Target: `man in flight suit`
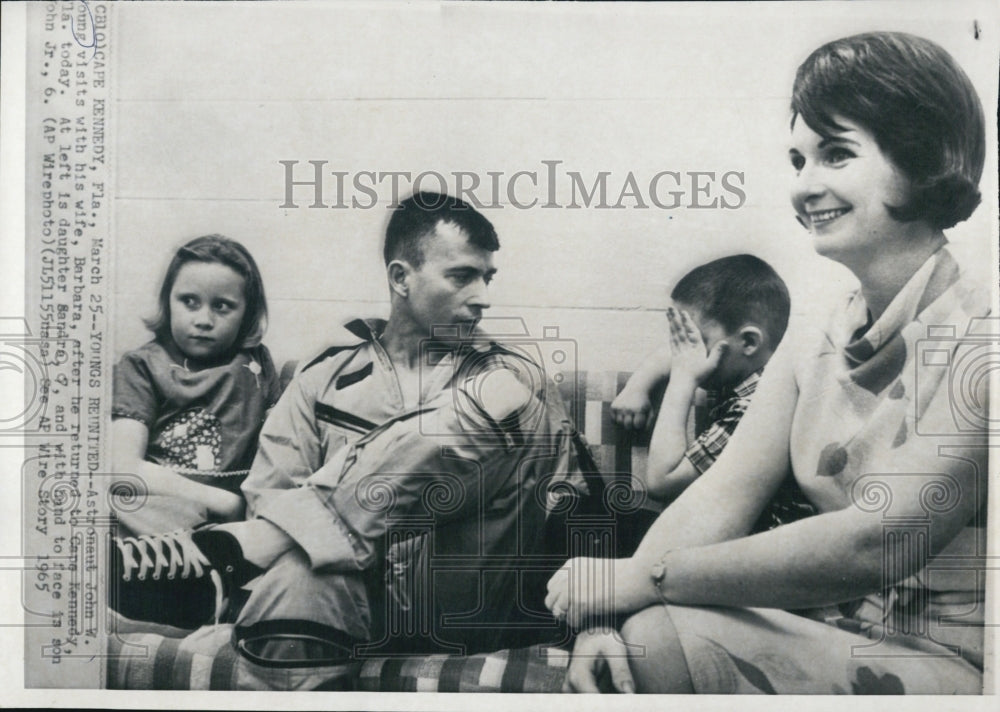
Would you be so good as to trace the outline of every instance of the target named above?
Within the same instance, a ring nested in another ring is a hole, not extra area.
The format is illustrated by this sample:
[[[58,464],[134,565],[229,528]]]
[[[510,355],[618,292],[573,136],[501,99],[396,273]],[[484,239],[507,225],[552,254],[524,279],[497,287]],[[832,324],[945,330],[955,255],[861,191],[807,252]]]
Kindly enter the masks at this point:
[[[261,434],[258,453],[243,487],[249,520],[135,543],[137,563],[147,547],[148,561],[183,556],[187,583],[145,579],[146,589],[124,587],[117,610],[126,616],[176,624],[215,607],[211,604],[249,582],[250,595],[236,617],[236,642],[242,655],[259,664],[280,667],[353,664],[365,656],[406,651],[472,652],[531,643],[555,631],[544,610],[527,607],[531,556],[540,551],[547,487],[567,477],[571,424],[541,368],[526,353],[490,342],[476,327],[486,308],[498,242],[492,223],[461,200],[434,193],[417,193],[394,209],[387,228],[384,252],[391,304],[389,320],[352,320],[338,344],[304,363],[269,416]]]

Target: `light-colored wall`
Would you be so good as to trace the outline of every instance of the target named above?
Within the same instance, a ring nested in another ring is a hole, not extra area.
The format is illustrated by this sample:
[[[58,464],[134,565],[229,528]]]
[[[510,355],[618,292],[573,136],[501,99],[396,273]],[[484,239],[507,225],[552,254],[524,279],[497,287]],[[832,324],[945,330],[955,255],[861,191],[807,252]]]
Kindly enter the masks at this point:
[[[174,248],[190,237],[216,231],[244,241],[261,266],[272,311],[267,341],[276,359],[301,358],[325,343],[336,324],[355,314],[386,314],[387,304],[380,243],[390,198],[387,182],[374,209],[308,209],[310,188],[296,188],[297,209],[283,209],[284,171],[278,160],[298,160],[297,178],[309,174],[308,160],[328,160],[327,170],[474,172],[544,172],[543,160],[562,160],[559,171],[578,170],[589,182],[606,170],[613,202],[629,170],[646,183],[658,171],[742,171],[746,202],[737,209],[514,209],[485,209],[502,238],[491,315],[522,318],[533,335],[556,325],[561,338],[573,339],[582,369],[629,369],[662,339],[670,285],[690,268],[722,254],[752,251],[770,262],[791,286],[794,321],[825,311],[829,298],[853,285],[848,272],[813,254],[807,233],[795,222],[787,197],[792,173],[787,158],[788,99],[795,66],[823,41],[868,29],[903,29],[942,42],[970,72],[991,117],[997,104],[993,46],[973,39],[973,14],[929,8],[923,20],[902,20],[900,5],[858,4],[851,15],[825,4],[788,5],[559,7],[370,4],[199,4],[169,5],[119,6],[115,61],[115,354],[148,339],[139,317],[154,310],[159,281]],[[989,196],[972,220],[952,232],[953,239],[994,266],[996,202]],[[983,185],[985,196],[996,195],[996,153],[991,151]],[[563,176],[558,201],[568,203],[568,179]],[[988,121],[988,146],[996,146],[995,122]]]

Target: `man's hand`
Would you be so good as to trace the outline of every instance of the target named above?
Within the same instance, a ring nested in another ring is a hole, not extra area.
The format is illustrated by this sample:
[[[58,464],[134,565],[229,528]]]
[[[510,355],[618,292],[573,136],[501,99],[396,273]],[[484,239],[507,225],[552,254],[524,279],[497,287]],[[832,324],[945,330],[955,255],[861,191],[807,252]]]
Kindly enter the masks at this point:
[[[577,637],[562,689],[563,692],[583,693],[600,692],[597,679],[606,669],[610,674],[614,690],[624,693],[635,693],[635,684],[629,668],[626,646],[615,629],[599,629],[595,628],[580,633]]]
[[[613,401],[611,405],[611,414],[612,420],[627,429],[642,430],[647,426],[652,409],[651,402],[648,391],[632,388],[627,383],[622,391]]]
[[[728,347],[728,343],[720,340],[707,352],[700,330],[688,313],[669,308],[667,314],[670,327],[672,358],[671,378],[690,378],[695,385],[701,385],[709,375],[715,371]]]

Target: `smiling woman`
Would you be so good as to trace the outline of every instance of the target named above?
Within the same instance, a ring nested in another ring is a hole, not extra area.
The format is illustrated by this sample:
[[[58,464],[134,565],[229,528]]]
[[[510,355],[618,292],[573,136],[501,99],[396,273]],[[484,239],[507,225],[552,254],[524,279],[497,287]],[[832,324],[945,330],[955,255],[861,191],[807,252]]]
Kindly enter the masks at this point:
[[[826,325],[786,336],[765,372],[753,402],[721,458],[661,514],[632,558],[616,562],[613,590],[569,585],[600,568],[593,560],[574,559],[549,582],[548,605],[578,627],[596,614],[635,612],[617,636],[592,630],[578,638],[567,679],[568,690],[596,690],[595,673],[606,663],[618,689],[662,692],[877,693],[982,693],[984,591],[980,539],[986,525],[987,444],[985,397],[957,404],[972,413],[973,428],[954,420],[955,397],[946,369],[929,369],[920,357],[922,340],[943,329],[960,336],[992,311],[988,290],[972,281],[948,249],[943,230],[968,217],[978,203],[984,148],[982,108],[966,75],[943,49],[924,39],[900,33],[872,33],[845,38],[817,49],[799,69],[795,83],[790,157],[797,176],[791,199],[800,221],[813,233],[816,251],[849,267],[861,283]],[[746,534],[789,468],[819,514],[751,537]],[[950,364],[975,360],[975,343],[948,342]],[[937,562],[954,555],[970,562],[968,575],[946,569]],[[630,670],[614,663],[636,649],[646,654],[630,658]],[[908,519],[921,522],[919,533],[898,525]]]
[[[946,242],[942,231],[969,217],[980,201],[979,183],[985,154],[983,114],[979,99],[967,76],[943,49],[924,39],[903,34],[875,33],[834,42],[816,51],[798,70],[792,102],[793,107],[791,160],[797,176],[791,199],[801,223],[813,233],[816,252],[846,265],[859,278],[870,309],[876,317],[920,265]]]
[[[911,183],[881,150],[873,135],[861,125],[838,116],[839,131],[826,137],[817,133],[803,119],[795,122],[792,134],[791,162],[796,172],[796,181],[792,196],[792,203],[802,224],[813,233],[815,251],[850,267],[856,274],[873,266],[879,267],[885,258],[893,258],[900,252],[909,252],[920,243],[937,248],[944,236],[924,221],[901,223],[889,212],[908,201]]]
[[[926,39],[900,33],[872,33],[831,43],[813,53],[798,70],[793,96],[793,131],[799,117],[826,140],[845,133],[844,118],[865,129],[888,161],[906,177],[909,193],[903,203],[889,206],[890,215],[904,222],[923,220],[936,229],[946,229],[968,218],[980,201],[979,183],[985,158],[984,119],[980,100],[968,77],[945,50]]]

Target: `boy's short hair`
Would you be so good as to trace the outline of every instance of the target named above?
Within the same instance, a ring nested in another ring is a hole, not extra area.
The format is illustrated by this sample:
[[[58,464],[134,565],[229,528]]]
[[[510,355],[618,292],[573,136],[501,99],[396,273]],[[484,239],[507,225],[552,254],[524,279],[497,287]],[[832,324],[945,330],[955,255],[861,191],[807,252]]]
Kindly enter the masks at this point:
[[[421,244],[422,238],[433,233],[439,222],[451,223],[464,231],[470,243],[482,249],[492,252],[499,250],[499,242],[496,231],[490,221],[461,199],[434,192],[418,192],[401,202],[394,210],[387,226],[383,254],[386,266],[394,259],[402,259],[418,269],[423,263],[424,257]]]
[[[946,229],[968,218],[980,202],[979,184],[985,156],[984,118],[979,98],[967,75],[944,49],[927,39],[899,32],[873,32],[835,40],[815,50],[798,69],[793,87],[792,124],[800,116],[810,128],[825,137],[844,129],[833,120],[836,114],[859,124],[872,133],[879,147],[913,184],[905,205],[888,207],[891,215],[901,221],[925,220],[936,229]]]
[[[678,282],[670,294],[673,301],[697,308],[703,317],[718,322],[728,333],[732,333],[748,322],[757,323],[766,332],[769,344],[773,350],[781,340],[787,327],[790,308],[790,297],[784,281],[767,262],[750,254],[741,254],[715,260],[693,269]]]

